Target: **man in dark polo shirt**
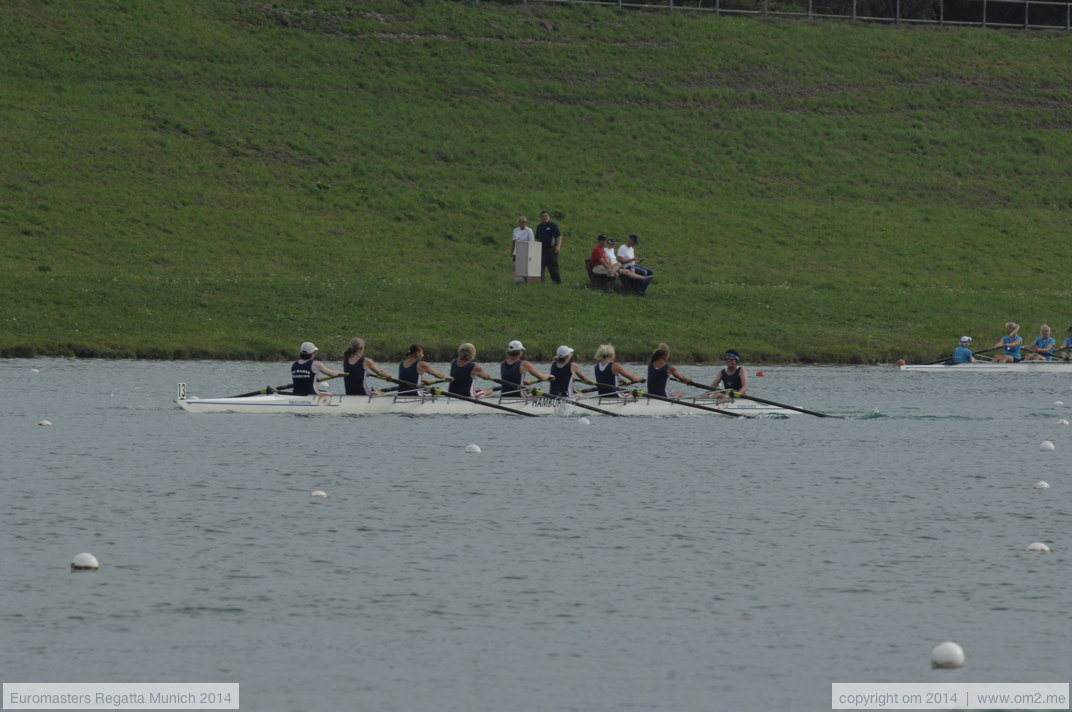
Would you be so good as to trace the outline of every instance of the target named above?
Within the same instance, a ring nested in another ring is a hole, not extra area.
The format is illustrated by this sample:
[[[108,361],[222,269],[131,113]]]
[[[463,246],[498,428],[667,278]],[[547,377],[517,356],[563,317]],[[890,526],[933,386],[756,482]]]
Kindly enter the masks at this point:
[[[551,221],[548,211],[544,210],[540,214],[540,221],[535,230],[535,238],[541,245],[541,281],[544,281],[543,273],[546,268],[553,282],[557,284],[561,284],[558,262],[558,256],[562,242],[562,235],[557,225]]]

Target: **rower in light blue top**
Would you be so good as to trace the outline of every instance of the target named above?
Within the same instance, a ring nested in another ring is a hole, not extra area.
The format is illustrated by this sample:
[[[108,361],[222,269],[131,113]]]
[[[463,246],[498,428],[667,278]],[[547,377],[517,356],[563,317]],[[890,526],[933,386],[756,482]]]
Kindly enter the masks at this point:
[[[967,363],[975,363],[974,355],[970,348],[972,341],[971,337],[967,336],[962,336],[959,341],[959,345],[954,351],[952,360],[954,364]]]
[[[1063,352],[1061,357],[1066,361],[1072,358],[1072,325],[1068,329],[1069,336],[1065,338],[1059,351]]]
[[[1051,335],[1051,329],[1048,325],[1044,324],[1040,327],[1040,336],[1035,339],[1024,360],[1037,361],[1045,360],[1047,361],[1052,360],[1055,341]]]
[[[1003,353],[992,358],[994,363],[1000,363],[1021,362],[1021,353],[1022,339],[1017,333],[1019,329],[1019,325],[1013,322],[1007,322],[1005,325],[1006,335],[1001,338],[994,346],[994,348],[1004,347]]]

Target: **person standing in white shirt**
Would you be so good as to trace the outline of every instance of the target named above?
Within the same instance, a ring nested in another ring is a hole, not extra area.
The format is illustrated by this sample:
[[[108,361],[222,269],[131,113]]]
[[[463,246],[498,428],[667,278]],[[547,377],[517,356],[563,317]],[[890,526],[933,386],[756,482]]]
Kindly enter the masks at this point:
[[[517,279],[516,262],[516,247],[518,242],[525,242],[534,241],[535,238],[532,229],[528,227],[526,216],[519,216],[516,227],[513,231],[511,248],[512,260],[512,269],[515,279]]]

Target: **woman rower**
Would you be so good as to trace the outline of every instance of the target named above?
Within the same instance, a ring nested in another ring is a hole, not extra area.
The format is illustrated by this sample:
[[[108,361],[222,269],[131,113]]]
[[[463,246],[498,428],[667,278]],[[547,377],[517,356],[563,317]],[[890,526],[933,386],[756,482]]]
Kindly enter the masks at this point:
[[[667,393],[667,386],[670,376],[682,382],[689,384],[693,384],[693,379],[687,377],[682,374],[672,365],[668,363],[671,348],[665,343],[660,343],[649,359],[647,379],[650,393],[663,397],[679,398],[684,394],[679,392],[673,393]]]
[[[292,390],[295,395],[315,395],[327,392],[318,387],[317,383],[316,374],[320,373],[328,377],[337,377],[345,375],[340,371],[336,371],[325,366],[315,358],[318,348],[311,342],[303,342],[300,348],[300,358],[291,365],[292,383]]]
[[[598,362],[594,370],[597,387],[600,396],[608,395],[612,396],[629,397],[623,390],[619,386],[643,382],[647,379],[636,377],[615,361],[615,348],[610,344],[602,344],[598,348],[594,355]]]
[[[449,384],[448,391],[453,394],[468,397],[477,397],[490,394],[488,390],[479,390],[475,388],[474,376],[488,380],[492,380],[490,374],[479,364],[472,362],[476,354],[475,346],[470,343],[464,343],[459,346],[457,356],[451,363],[450,376],[453,380]]]
[[[376,365],[371,358],[364,355],[365,343],[362,338],[352,338],[344,354],[343,367],[345,374],[345,389],[346,395],[375,395],[376,391],[367,383],[367,373],[371,372],[386,380],[393,380],[390,376]]]
[[[1072,359],[1072,326],[1069,326],[1067,333],[1070,335],[1065,338],[1059,351],[1063,352],[1061,358],[1066,361]]]
[[[508,397],[520,397],[524,395],[523,385],[525,374],[529,374],[538,381],[548,380],[551,376],[540,373],[529,361],[522,358],[525,349],[519,340],[511,340],[507,346],[506,359],[500,363],[500,380],[503,381],[501,395]]]
[[[1051,327],[1044,323],[1040,328],[1040,336],[1035,339],[1024,360],[1033,361],[1052,360],[1055,343],[1055,339],[1051,335]]]
[[[572,358],[575,349],[563,344],[556,351],[556,357],[549,370],[552,379],[550,385],[550,395],[564,398],[575,398],[577,394],[573,387],[573,382],[575,378],[586,384],[595,385],[596,382],[589,379],[584,375],[580,367]]]
[[[421,383],[420,379],[422,375],[427,374],[441,380],[450,380],[450,377],[438,371],[429,365],[424,359],[424,349],[423,345],[415,343],[410,346],[405,358],[398,366],[399,395],[418,395],[417,385]]]
[[[732,348],[724,354],[726,365],[711,383],[711,388],[716,388],[721,384],[723,391],[711,394],[718,398],[734,397],[732,393],[745,393],[747,389],[747,375],[744,368],[740,366],[740,357]]]
[[[1021,362],[1021,351],[1022,339],[1017,333],[1019,329],[1019,325],[1013,322],[1007,322],[1005,325],[1006,335],[1001,338],[994,346],[994,348],[1004,348],[1003,353],[994,357],[991,361],[995,363]]]

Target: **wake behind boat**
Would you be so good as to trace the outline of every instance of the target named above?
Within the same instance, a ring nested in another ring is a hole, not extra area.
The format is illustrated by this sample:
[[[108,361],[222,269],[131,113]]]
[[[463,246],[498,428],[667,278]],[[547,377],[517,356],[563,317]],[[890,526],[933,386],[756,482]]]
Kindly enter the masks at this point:
[[[419,415],[510,415],[512,410],[528,415],[598,415],[598,411],[583,408],[565,399],[543,396],[518,398],[504,397],[481,398],[479,403],[436,395],[418,396],[387,394],[372,396],[354,396],[327,394],[305,396],[276,393],[243,397],[201,398],[187,396],[186,384],[179,384],[176,403],[189,413],[295,413],[305,415],[365,415],[388,414]],[[705,410],[678,403],[643,398],[637,399],[611,396],[578,399],[578,403],[625,416],[655,416],[703,414]],[[717,410],[751,416],[786,416],[797,412],[787,408],[739,400],[700,398],[684,398],[683,402]]]
[[[900,365],[900,370],[905,371],[938,373],[942,372],[973,373],[1072,373],[1072,361],[1055,360],[1051,361],[1028,361],[1001,363],[985,362],[946,364]]]

